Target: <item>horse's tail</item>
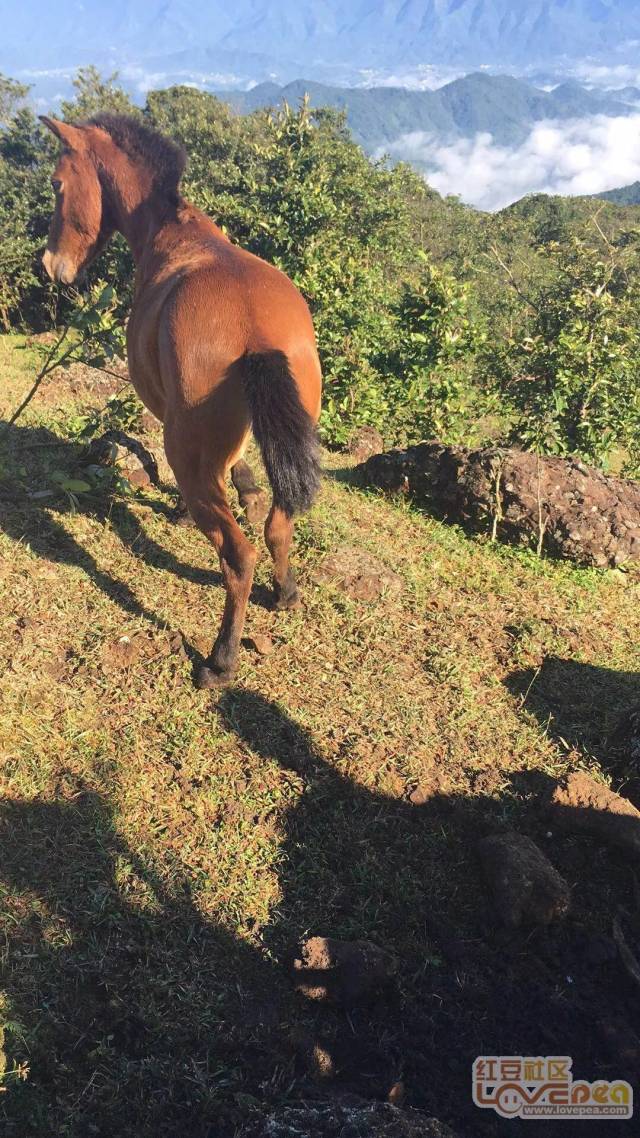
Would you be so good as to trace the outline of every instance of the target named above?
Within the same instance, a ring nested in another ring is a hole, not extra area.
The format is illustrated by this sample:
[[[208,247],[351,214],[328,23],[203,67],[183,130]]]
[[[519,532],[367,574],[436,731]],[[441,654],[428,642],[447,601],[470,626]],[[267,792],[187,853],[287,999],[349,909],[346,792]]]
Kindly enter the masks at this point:
[[[243,371],[245,390],[251,413],[253,432],[258,443],[273,492],[273,503],[289,517],[309,509],[317,493],[320,483],[319,445],[315,423],[302,405],[287,357],[282,351],[273,351],[247,354]]]

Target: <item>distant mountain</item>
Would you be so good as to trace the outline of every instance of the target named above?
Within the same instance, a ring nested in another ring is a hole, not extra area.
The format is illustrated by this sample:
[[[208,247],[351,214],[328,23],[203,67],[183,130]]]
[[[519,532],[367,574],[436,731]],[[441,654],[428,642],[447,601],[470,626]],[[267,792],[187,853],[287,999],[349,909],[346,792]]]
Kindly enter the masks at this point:
[[[594,196],[600,199],[620,205],[640,205],[640,182],[637,181],[632,184],[627,186],[600,193]]]
[[[8,73],[29,72],[40,82],[45,78],[65,83],[68,71],[85,63],[119,67],[140,85],[161,85],[165,77],[180,74],[206,86],[216,82],[225,86],[275,76],[280,82],[304,71],[329,81],[354,82],[372,73],[403,74],[426,63],[463,71],[486,65],[500,69],[558,65],[557,70],[578,59],[605,60],[618,69],[627,62],[635,64],[640,30],[640,6],[636,0],[350,0],[278,0],[235,0],[234,5],[215,0],[199,4],[187,0],[67,0],[64,4],[43,0],[0,0],[0,19],[3,31],[0,47],[0,69]]]
[[[488,131],[500,145],[517,145],[525,139],[534,124],[542,120],[584,118],[595,114],[627,115],[631,108],[612,94],[590,91],[573,82],[567,82],[548,92],[536,88],[524,81],[509,77],[475,73],[454,81],[435,91],[414,91],[401,88],[338,88],[299,78],[283,87],[269,81],[244,92],[217,91],[218,96],[243,114],[261,107],[274,106],[285,100],[294,106],[306,92],[314,106],[333,106],[346,111],[348,123],[356,140],[370,153],[383,148],[403,135],[418,131],[434,134],[442,143]]]

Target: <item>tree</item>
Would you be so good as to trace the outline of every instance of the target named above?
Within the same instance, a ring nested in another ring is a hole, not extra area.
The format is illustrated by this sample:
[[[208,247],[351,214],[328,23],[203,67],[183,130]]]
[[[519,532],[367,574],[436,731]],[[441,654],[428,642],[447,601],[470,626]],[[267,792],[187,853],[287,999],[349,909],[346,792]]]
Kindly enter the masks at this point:
[[[540,452],[566,454],[575,453],[600,465],[617,450],[630,472],[640,468],[640,289],[638,253],[640,233],[632,243],[628,237],[623,247],[612,244],[603,234],[599,246],[574,237],[565,245],[550,241],[545,249],[552,276],[533,296],[534,317],[531,332],[518,347],[518,367],[507,385],[517,414],[515,435]]]
[[[137,115],[141,113],[118,82],[118,71],[104,78],[93,65],[79,69],[73,81],[76,94],[72,100],[63,101],[61,105],[62,117],[68,121],[82,121],[102,112],[107,112]]]

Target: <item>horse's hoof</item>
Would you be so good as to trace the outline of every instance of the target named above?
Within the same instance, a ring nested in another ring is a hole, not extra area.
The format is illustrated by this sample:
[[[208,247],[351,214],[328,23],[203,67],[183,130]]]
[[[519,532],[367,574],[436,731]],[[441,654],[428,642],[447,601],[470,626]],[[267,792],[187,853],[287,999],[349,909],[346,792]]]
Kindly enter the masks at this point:
[[[275,595],[274,606],[277,611],[292,611],[302,609],[302,600],[298,590],[289,595]]]
[[[258,526],[265,521],[269,511],[269,503],[266,494],[260,491],[243,496],[241,504],[244,510],[247,521],[253,526]]]
[[[200,690],[206,690],[224,687],[233,682],[235,673],[229,670],[225,671],[216,670],[205,663],[199,666],[196,670],[194,680],[196,688]]]
[[[195,523],[189,511],[183,502],[179,502],[173,509],[171,512],[170,519],[173,523],[175,525],[182,527],[193,527]]]

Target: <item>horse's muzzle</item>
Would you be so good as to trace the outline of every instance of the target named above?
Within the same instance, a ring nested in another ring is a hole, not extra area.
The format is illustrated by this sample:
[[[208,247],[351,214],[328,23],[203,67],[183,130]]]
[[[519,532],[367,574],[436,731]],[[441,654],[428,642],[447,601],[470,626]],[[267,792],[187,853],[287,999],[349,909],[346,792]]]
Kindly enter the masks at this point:
[[[61,283],[69,284],[73,282],[77,274],[75,267],[68,262],[65,258],[53,253],[48,248],[44,254],[42,260],[43,266],[49,277],[54,281]]]

